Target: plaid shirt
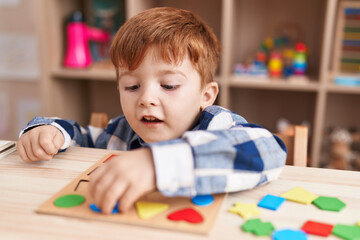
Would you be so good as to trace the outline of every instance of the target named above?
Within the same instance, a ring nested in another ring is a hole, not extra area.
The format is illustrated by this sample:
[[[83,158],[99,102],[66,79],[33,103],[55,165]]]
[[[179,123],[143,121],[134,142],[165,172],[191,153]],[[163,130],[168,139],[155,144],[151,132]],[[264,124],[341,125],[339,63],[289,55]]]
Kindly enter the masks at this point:
[[[152,151],[155,166],[157,187],[159,191],[168,196],[193,196],[203,194],[211,194],[237,191],[250,189],[275,179],[278,177],[286,161],[286,148],[282,141],[267,130],[257,125],[248,123],[244,118],[220,106],[210,106],[203,110],[200,116],[198,124],[191,130],[185,132],[181,138],[160,142],[147,144],[133,131],[124,116],[120,116],[109,121],[108,126],[104,129],[87,126],[86,128],[80,127],[75,121],[50,118],[36,117],[22,130],[21,134],[36,126],[47,124],[57,127],[63,134],[65,138],[65,142],[61,149],[63,150],[72,145],[127,151],[141,147],[149,147]]]

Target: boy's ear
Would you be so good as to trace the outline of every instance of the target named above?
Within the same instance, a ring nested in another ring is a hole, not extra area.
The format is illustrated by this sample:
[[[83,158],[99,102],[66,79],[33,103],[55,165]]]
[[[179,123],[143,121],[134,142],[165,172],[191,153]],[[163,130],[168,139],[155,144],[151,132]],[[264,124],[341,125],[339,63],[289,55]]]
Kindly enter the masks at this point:
[[[203,109],[209,106],[213,105],[213,104],[215,101],[218,94],[219,90],[217,82],[211,82],[207,84],[206,85],[202,91],[202,98],[201,109]]]

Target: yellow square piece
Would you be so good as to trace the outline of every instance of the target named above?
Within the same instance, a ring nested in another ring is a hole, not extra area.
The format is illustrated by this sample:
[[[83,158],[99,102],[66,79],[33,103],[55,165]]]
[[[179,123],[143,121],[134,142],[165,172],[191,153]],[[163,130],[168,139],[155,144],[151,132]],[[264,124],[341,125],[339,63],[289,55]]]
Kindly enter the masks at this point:
[[[300,187],[297,187],[287,192],[282,194],[281,197],[283,197],[287,199],[288,200],[304,204],[309,204],[317,198],[318,198],[318,196]]]
[[[241,216],[246,219],[247,218],[254,216],[260,215],[260,212],[257,207],[257,204],[253,203],[251,204],[247,204],[239,202],[236,202],[234,206],[230,209],[229,208],[229,212],[237,214]]]
[[[358,221],[357,224],[360,228],[360,221]]]

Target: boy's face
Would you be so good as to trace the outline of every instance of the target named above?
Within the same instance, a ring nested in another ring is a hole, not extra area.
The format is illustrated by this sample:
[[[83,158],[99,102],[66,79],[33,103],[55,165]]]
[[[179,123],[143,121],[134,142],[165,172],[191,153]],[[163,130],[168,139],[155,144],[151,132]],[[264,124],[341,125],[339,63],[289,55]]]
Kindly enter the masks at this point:
[[[178,65],[168,64],[162,60],[155,48],[150,48],[147,53],[144,59],[138,68],[132,71],[124,68],[119,69],[120,76],[118,85],[119,89],[121,105],[126,118],[133,130],[147,143],[163,141],[180,137],[183,133],[191,128],[197,120],[201,111],[201,107],[207,107],[205,92],[201,87],[201,77],[191,63],[188,56],[184,57],[183,62]]]

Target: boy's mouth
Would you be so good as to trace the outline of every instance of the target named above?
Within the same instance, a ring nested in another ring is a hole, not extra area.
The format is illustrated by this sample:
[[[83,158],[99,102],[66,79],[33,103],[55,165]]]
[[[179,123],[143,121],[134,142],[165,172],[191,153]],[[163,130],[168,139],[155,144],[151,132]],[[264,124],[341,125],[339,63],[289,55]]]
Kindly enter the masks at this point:
[[[142,122],[147,123],[159,123],[163,122],[163,121],[155,117],[151,116],[143,116],[141,120]]]

